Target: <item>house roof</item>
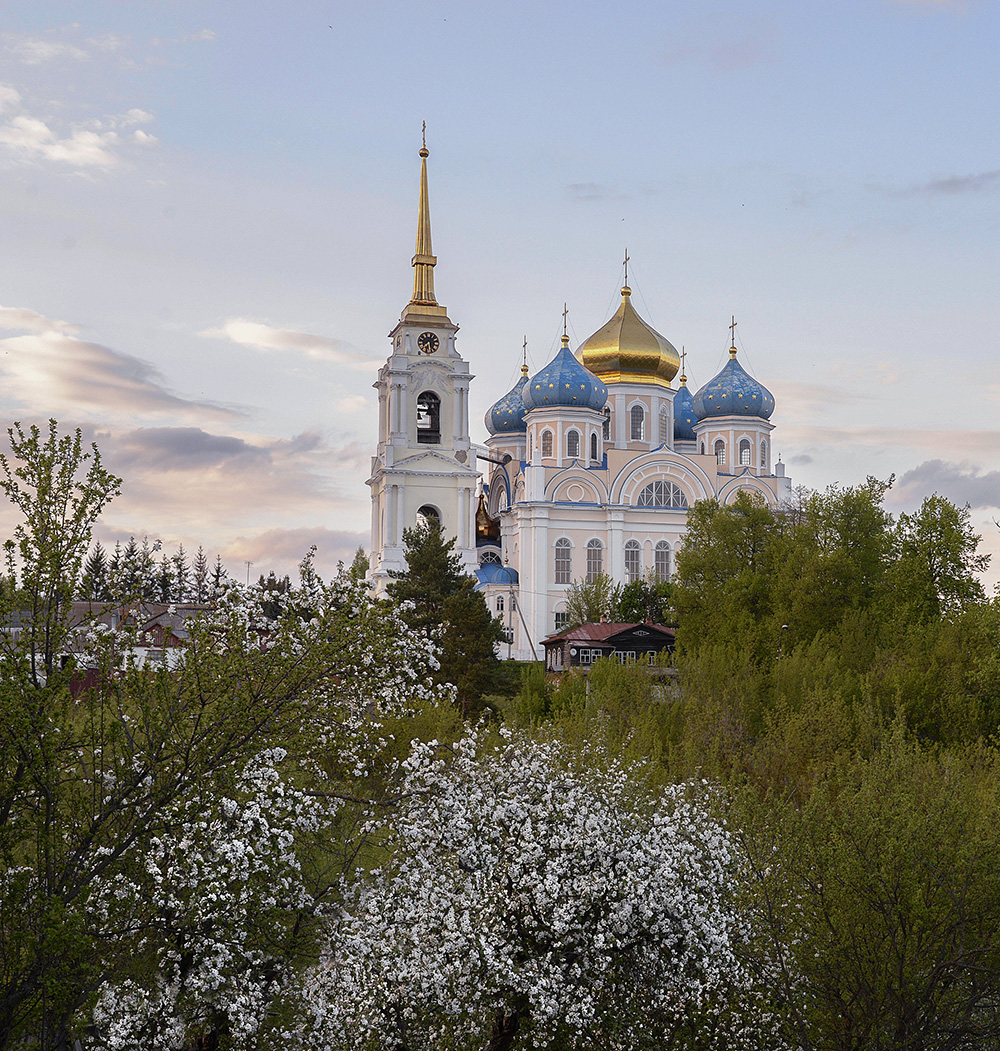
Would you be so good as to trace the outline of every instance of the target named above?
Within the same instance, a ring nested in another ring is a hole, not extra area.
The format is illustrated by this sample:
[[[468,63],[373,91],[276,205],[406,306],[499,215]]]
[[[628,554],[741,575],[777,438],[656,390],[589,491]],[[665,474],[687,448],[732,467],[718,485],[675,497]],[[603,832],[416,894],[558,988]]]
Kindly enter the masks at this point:
[[[638,627],[652,628],[659,634],[674,637],[674,629],[665,625],[647,624],[640,622],[603,622],[599,623],[590,622],[547,636],[543,641],[543,645],[549,645],[564,641],[588,642],[602,642],[612,637]]]

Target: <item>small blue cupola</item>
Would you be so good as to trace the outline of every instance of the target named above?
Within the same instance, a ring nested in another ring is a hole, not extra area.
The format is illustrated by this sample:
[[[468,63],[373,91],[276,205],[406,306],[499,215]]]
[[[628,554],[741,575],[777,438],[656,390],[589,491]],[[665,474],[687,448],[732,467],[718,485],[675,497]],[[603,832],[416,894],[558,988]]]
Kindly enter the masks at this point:
[[[729,416],[749,416],[767,420],[773,412],[775,405],[774,398],[766,388],[744,370],[737,360],[737,351],[735,347],[730,347],[730,359],[719,373],[698,391],[693,400],[693,409],[699,421],[712,417]]]
[[[513,387],[486,412],[484,420],[486,428],[491,436],[499,434],[522,433],[526,430],[524,417],[527,411],[523,395],[526,384],[529,382],[527,365],[523,365],[521,375]]]
[[[674,413],[674,441],[694,441],[696,437],[693,427],[697,420],[693,403],[693,396],[686,383],[687,377],[683,372],[679,379],[679,387],[673,401]]]
[[[607,398],[607,387],[580,363],[569,348],[569,337],[564,333],[561,348],[554,358],[529,380],[523,391],[523,401],[528,410],[552,407],[574,407],[600,410],[604,408]]]

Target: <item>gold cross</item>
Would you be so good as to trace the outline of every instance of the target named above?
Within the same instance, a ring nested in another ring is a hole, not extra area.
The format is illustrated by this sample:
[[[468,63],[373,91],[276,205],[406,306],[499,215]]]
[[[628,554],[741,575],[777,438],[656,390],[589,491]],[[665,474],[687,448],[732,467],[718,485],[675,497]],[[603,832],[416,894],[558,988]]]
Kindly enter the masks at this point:
[[[426,121],[422,121],[422,147],[426,149]]]
[[[684,376],[685,370],[686,352],[682,344],[681,361],[681,372]]]
[[[628,267],[629,257],[628,252],[626,247],[625,251],[624,262],[624,283],[627,287],[628,283]]]
[[[523,364],[526,365],[526,356],[527,340],[525,334],[523,342]]]
[[[567,325],[568,309],[568,305],[564,302],[564,309],[563,313],[564,323],[564,329],[563,336],[567,335]]]
[[[735,346],[735,326],[736,328],[735,316],[732,316],[732,322],[730,327],[731,331],[731,346]]]

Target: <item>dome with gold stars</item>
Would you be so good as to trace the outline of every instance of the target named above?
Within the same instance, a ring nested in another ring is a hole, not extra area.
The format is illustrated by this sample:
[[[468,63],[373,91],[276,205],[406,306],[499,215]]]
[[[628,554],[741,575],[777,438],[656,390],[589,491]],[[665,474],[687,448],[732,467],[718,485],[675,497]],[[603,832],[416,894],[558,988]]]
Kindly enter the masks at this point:
[[[578,352],[585,367],[606,383],[627,382],[669,387],[680,366],[680,358],[674,346],[650,326],[637,314],[630,300],[631,290],[626,284],[622,289],[622,302],[614,316],[601,328],[582,344]]]
[[[543,369],[530,378],[523,390],[523,400],[527,410],[554,407],[575,407],[599,410],[604,408],[607,400],[607,388],[602,382],[581,365],[569,347],[569,336],[563,333],[561,350]]]
[[[774,398],[766,388],[744,370],[737,360],[736,346],[730,348],[730,359],[719,373],[701,388],[694,397],[693,404],[694,411],[700,421],[710,417],[736,415],[757,417],[767,420],[771,415],[775,406]]]

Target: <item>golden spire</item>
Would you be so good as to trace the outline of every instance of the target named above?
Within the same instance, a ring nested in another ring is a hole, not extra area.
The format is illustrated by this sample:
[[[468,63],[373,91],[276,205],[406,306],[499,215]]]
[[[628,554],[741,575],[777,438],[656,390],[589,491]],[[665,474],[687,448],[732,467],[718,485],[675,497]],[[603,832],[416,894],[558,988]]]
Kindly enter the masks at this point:
[[[432,248],[426,160],[429,154],[426,145],[426,122],[422,124],[422,146],[419,152],[421,159],[421,168],[418,223],[415,252],[412,261],[414,269],[414,287],[411,303],[415,305],[435,305],[433,271],[436,261]]]
[[[737,354],[737,350],[735,346],[735,330],[736,326],[735,317],[733,314],[730,327],[731,333],[731,340],[730,355],[731,359],[736,358]]]
[[[568,310],[568,306],[564,301],[563,322],[564,322],[562,338],[562,347],[568,347],[569,343],[569,338],[567,328]]]
[[[526,357],[527,339],[525,334],[523,344],[523,357],[521,369],[522,377],[527,377],[529,370],[527,364]]]
[[[679,385],[683,387],[686,386],[686,350],[682,344],[681,359],[681,373],[679,377]]]

